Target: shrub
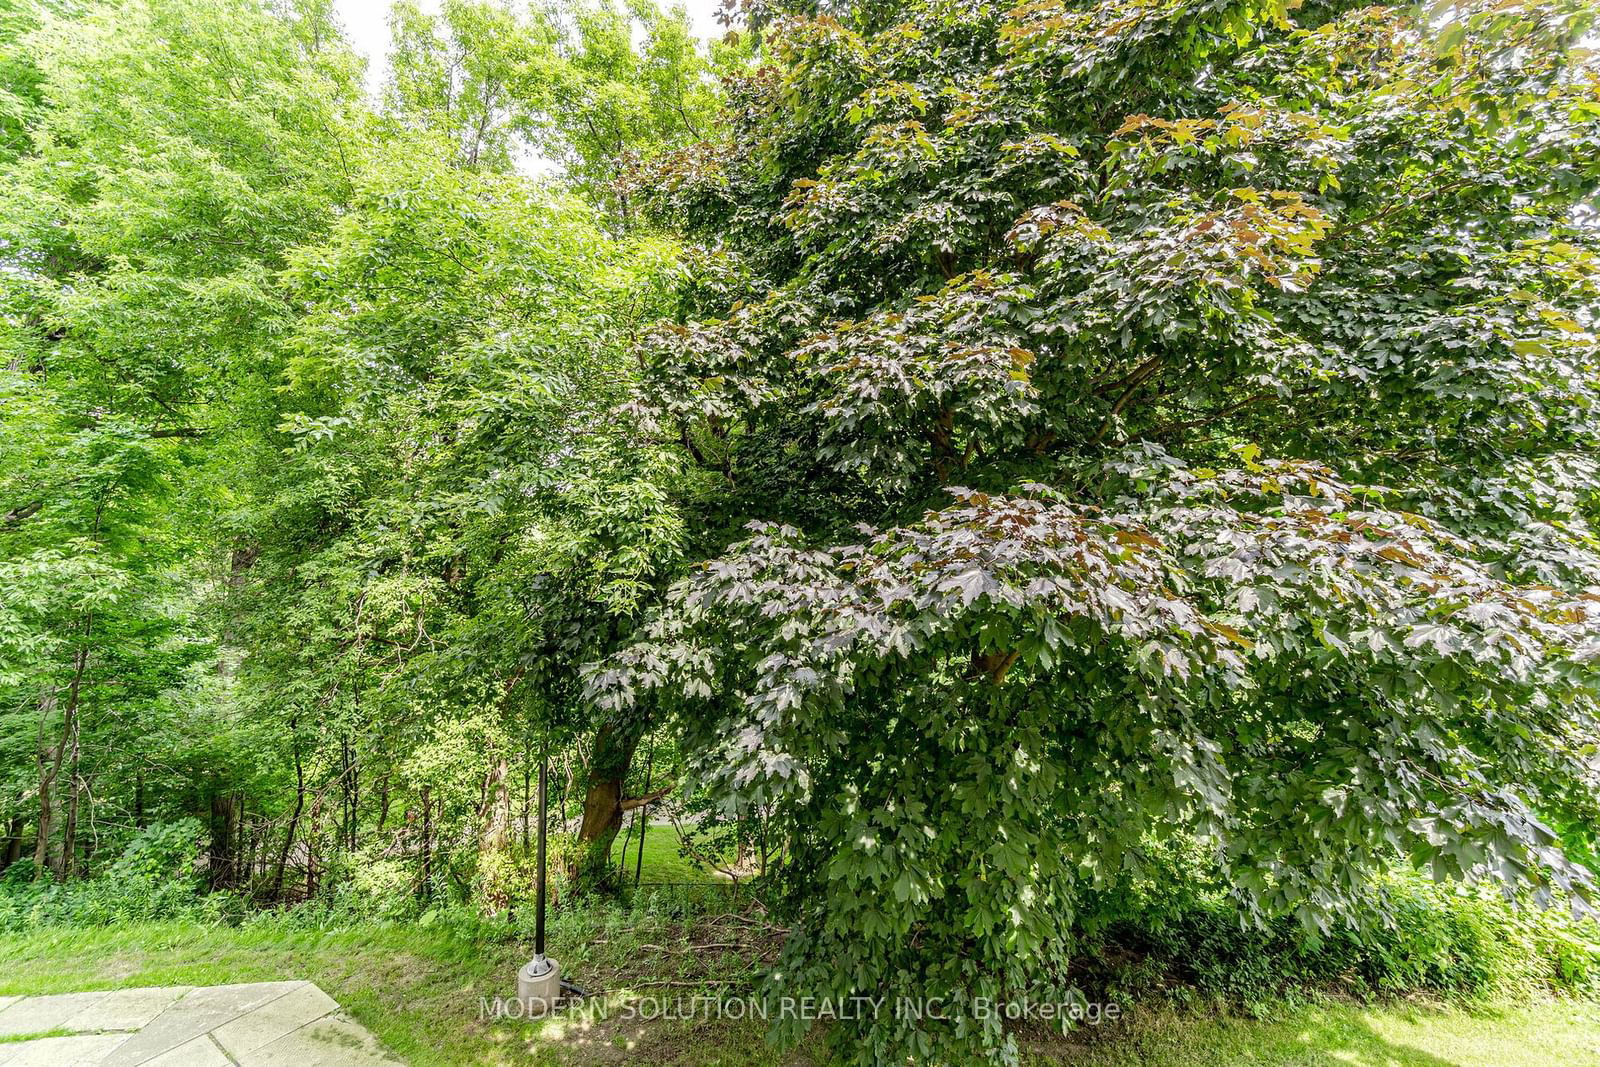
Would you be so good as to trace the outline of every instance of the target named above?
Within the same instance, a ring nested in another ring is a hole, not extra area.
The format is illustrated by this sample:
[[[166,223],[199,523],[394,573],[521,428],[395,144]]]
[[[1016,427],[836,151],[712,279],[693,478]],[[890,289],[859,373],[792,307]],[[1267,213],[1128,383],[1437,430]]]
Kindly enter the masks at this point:
[[[1148,992],[1160,985],[1178,988],[1254,1011],[1324,990],[1382,996],[1422,991],[1453,999],[1476,1000],[1499,996],[1588,995],[1600,990],[1600,927],[1591,919],[1577,919],[1561,907],[1541,908],[1529,899],[1510,900],[1488,889],[1437,886],[1410,872],[1392,874],[1372,890],[1368,925],[1337,928],[1325,936],[1310,933],[1290,919],[1259,927],[1244,922],[1230,899],[1206,886],[1187,893],[1165,886],[1158,904],[1139,914],[1121,914],[1105,928],[1096,946],[1103,960],[1120,961],[1120,969],[1100,966],[1094,980]]]
[[[31,861],[18,861],[0,877],[0,931],[52,925],[103,925],[112,923],[182,918],[214,919],[238,910],[243,904],[226,893],[203,898],[197,864],[204,829],[199,820],[185,819],[141,829],[103,873],[95,877],[58,883],[34,879],[35,868]]]
[[[537,876],[537,848],[515,844],[505,850],[480,855],[473,884],[474,900],[486,914],[497,914],[507,911],[532,910],[536,898]],[[575,835],[554,832],[547,837],[547,897],[553,905],[561,901],[573,890],[566,873],[580,851]]]

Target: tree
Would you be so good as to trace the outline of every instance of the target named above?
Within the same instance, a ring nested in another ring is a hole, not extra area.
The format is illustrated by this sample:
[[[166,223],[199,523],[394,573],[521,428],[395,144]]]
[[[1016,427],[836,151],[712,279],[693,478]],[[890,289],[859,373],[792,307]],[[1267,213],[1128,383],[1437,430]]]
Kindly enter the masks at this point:
[[[628,230],[632,216],[628,177],[643,162],[715,128],[719,95],[715,74],[748,65],[755,42],[733,36],[702,51],[681,5],[663,13],[653,2],[539,7],[524,17],[497,3],[448,3],[437,17],[402,4],[395,11],[395,73],[389,92],[390,113],[403,123],[441,133],[464,146],[456,157],[463,166],[507,169],[515,157],[531,152],[558,166],[567,186],[610,212],[614,227]],[[592,874],[601,872],[626,808],[637,801],[623,791],[646,718],[640,715],[597,724],[588,758],[587,786],[579,837],[587,846],[582,863]],[[639,501],[623,490],[623,500],[644,510],[628,515],[591,515],[613,537],[637,522],[648,537],[660,518],[653,501]],[[581,624],[569,617],[563,626],[611,635],[618,620],[604,614]],[[560,663],[577,664],[569,647],[555,654]],[[569,691],[554,703],[570,707],[576,699]],[[585,647],[597,655],[604,641]]]
[[[677,586],[641,641],[590,672],[590,693],[603,707],[670,706],[700,769],[737,805],[772,805],[796,857],[782,873],[795,926],[771,989],[791,995],[940,998],[942,1018],[884,1012],[834,1029],[840,1047],[860,1061],[1014,1059],[1015,1047],[989,1003],[1071,997],[1072,932],[1092,890],[1147,867],[1152,842],[1179,834],[1203,840],[1247,916],[1293,913],[1314,929],[1349,916],[1371,874],[1398,860],[1456,877],[1592,895],[1593,874],[1567,858],[1549,825],[1593,824],[1596,630],[1596,239],[1581,217],[1597,186],[1598,80],[1572,47],[1593,21],[1586,5],[1461,5],[1446,12],[1247,3],[1031,3],[1019,7],[935,2],[780,15],[767,27],[780,62],[729,87],[731,137],[666,156],[636,183],[659,217],[701,236],[678,318],[648,335],[634,412],[641,436],[673,440],[728,487],[700,512],[708,529],[764,520]]]
[[[282,444],[288,453],[249,523],[248,542],[262,547],[239,591],[247,622],[237,636],[248,703],[304,739],[307,796],[350,794],[363,779],[388,781],[391,798],[420,807],[450,803],[428,822],[491,853],[507,846],[513,760],[528,758],[520,738],[592,734],[591,791],[618,804],[636,732],[618,757],[606,743],[616,731],[591,725],[577,696],[577,666],[612,649],[681,553],[682,521],[662,484],[678,476],[672,455],[630,447],[606,418],[632,377],[622,338],[662,307],[652,280],[671,248],[654,239],[617,243],[605,237],[591,208],[513,175],[460,167],[436,139],[418,136],[378,149],[365,159],[350,209],[325,243],[300,248],[286,277],[303,313],[290,339]],[[583,834],[603,859],[620,810]],[[290,801],[290,833],[306,833],[294,813],[307,805]],[[430,871],[448,866],[430,845]],[[457,865],[470,870],[477,849]]]
[[[734,70],[750,60],[750,46],[738,40],[711,43],[709,55],[702,55],[699,41],[693,36],[685,9],[680,4],[664,12],[649,0],[633,0],[623,11],[610,1],[574,10],[576,38],[567,51],[567,62],[552,95],[544,147],[574,183],[596,201],[614,209],[626,223],[632,211],[626,192],[617,184],[632,164],[702,137],[714,128],[719,96],[713,75]],[[643,41],[635,50],[634,33],[636,26]]]
[[[555,72],[559,31],[546,17],[519,18],[509,6],[480,0],[449,0],[435,16],[404,0],[390,12],[393,41],[391,81],[386,90],[390,112],[407,125],[442,133],[456,142],[456,160],[467,167],[490,166],[503,170],[511,166],[518,144],[532,135]]]
[[[634,163],[699,138],[714,127],[719,99],[716,76],[749,63],[753,44],[736,36],[703,49],[681,5],[664,12],[652,2],[634,2],[620,8],[612,2],[541,6],[524,16],[498,0],[450,0],[436,16],[405,2],[396,6],[392,19],[395,47],[392,78],[387,93],[390,115],[406,126],[442,133],[459,144],[457,160],[464,165],[508,169],[517,158],[535,154],[547,165],[558,166],[564,181],[594,203],[614,211],[625,225],[631,212],[616,183]]]
[[[270,404],[273,336],[288,316],[273,277],[288,250],[327,224],[347,176],[340,153],[359,68],[349,52],[324,45],[325,14],[308,8],[281,18],[252,3],[198,5],[177,1],[113,5],[71,15],[30,8],[6,14],[5,187],[0,214],[0,306],[4,307],[5,474],[0,484],[0,558],[7,594],[4,699],[8,720],[34,743],[35,859],[66,877],[80,867],[79,802],[102,778],[130,784],[99,815],[129,829],[144,819],[142,783],[152,756],[145,746],[171,723],[166,695],[215,649],[190,611],[217,507],[213,443],[247,447]],[[162,774],[183,782],[185,773],[169,763]],[[13,25],[26,28],[18,50],[11,35]]]
[[[599,740],[589,753],[592,860],[603,861],[627,798],[621,791],[644,717],[597,724],[578,696],[577,666],[612,651],[672,574],[685,540],[679,504],[696,491],[673,449],[638,448],[609,417],[637,373],[624,340],[662,312],[673,243],[645,235],[617,241],[566,183],[529,180],[512,167],[532,142],[559,136],[553,101],[586,49],[564,8],[519,17],[500,4],[449,3],[437,18],[402,5],[386,115],[372,114],[326,3],[133,1],[77,11],[0,10],[0,366],[0,580],[0,711],[6,723],[0,805],[5,857],[29,846],[63,875],[98,869],[126,835],[155,819],[194,816],[210,821],[209,882],[277,898],[313,893],[367,846],[410,864],[420,889],[470,887],[478,857],[506,846],[512,764],[531,762],[533,741]],[[606,79],[675,86],[680,106],[713,111],[699,45],[680,31],[672,46],[649,43],[686,21],[639,7],[653,58],[641,58],[625,33]],[[606,150],[639,154],[674,143],[680,128],[643,124]],[[101,820],[88,846],[65,828],[91,788]]]

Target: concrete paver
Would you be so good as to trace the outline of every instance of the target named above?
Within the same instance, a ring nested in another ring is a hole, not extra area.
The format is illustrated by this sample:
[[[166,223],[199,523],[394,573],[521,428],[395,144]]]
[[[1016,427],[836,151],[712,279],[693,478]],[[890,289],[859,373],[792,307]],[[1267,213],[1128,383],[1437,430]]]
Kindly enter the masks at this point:
[[[308,1064],[335,1066],[348,1064],[377,1065],[395,1065],[400,1062],[389,1057],[369,1032],[341,1014],[323,1018],[297,1030],[253,1052],[239,1058],[240,1067],[304,1067]]]
[[[305,983],[275,1001],[266,1009],[247,1013],[211,1031],[211,1035],[222,1049],[235,1058],[239,1058],[313,1022],[338,1011],[337,1003],[313,983]]]
[[[130,1038],[117,1052],[117,1062],[133,1067],[205,1034],[251,1011],[261,1008],[302,984],[295,982],[270,982],[196,988]]]
[[[235,1067],[234,1061],[229,1058],[209,1035],[203,1035],[143,1063],[142,1067]]]
[[[105,1031],[133,1031],[145,1027],[175,1002],[193,990],[190,986],[136,988],[110,991],[100,1000],[62,1022],[60,1027],[76,1032]]]
[[[203,987],[159,987],[68,994],[0,998],[0,1036],[22,1036],[56,1030],[71,1031],[71,1035],[0,1042],[0,1067],[319,1067],[393,1067],[401,1062],[387,1054],[373,1035],[340,1010],[336,1002],[312,982],[290,981]]]
[[[124,1039],[124,1034],[63,1036],[16,1043],[11,1046],[11,1054],[0,1061],[6,1067],[97,1067],[106,1062],[104,1057],[113,1051]]]
[[[71,1017],[105,999],[109,995],[104,991],[61,994],[22,998],[0,1011],[0,1036],[7,1037],[44,1032],[59,1028]]]

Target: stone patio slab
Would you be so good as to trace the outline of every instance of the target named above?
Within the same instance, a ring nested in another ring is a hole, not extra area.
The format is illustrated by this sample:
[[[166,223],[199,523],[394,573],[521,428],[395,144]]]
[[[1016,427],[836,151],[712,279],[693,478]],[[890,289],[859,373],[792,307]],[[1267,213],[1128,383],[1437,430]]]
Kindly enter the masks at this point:
[[[211,1037],[231,1056],[239,1058],[338,1010],[337,1003],[313,983],[305,983],[299,987],[274,1000],[211,1031]]]
[[[129,1031],[141,1029],[149,1024],[172,1004],[193,990],[191,986],[135,988],[111,991],[102,999],[60,1023],[62,1028],[76,1032],[107,1031]]]
[[[234,1067],[234,1064],[209,1035],[203,1035],[145,1062],[144,1067]]]
[[[109,994],[102,991],[24,997],[0,1011],[0,1036],[14,1036],[44,1032],[60,1028],[66,1020],[104,1000]]]
[[[388,1055],[374,1036],[340,1010],[338,1004],[312,982],[286,981],[203,987],[155,987],[0,999],[0,1034],[22,1037],[53,1031],[72,1031],[71,1035],[0,1042],[0,1067],[304,1067],[403,1067],[400,1061]]]
[[[0,1063],[7,1067],[97,1067],[106,1062],[104,1058],[126,1039],[124,1034],[82,1035],[47,1038],[11,1044],[0,1044]]]
[[[383,1050],[371,1033],[341,1014],[320,1019],[238,1059],[240,1067],[375,1067],[401,1064]]]
[[[135,1067],[192,1040],[280,997],[306,983],[300,982],[268,982],[197,988],[176,1002],[144,1028],[129,1038],[117,1052],[115,1064]]]

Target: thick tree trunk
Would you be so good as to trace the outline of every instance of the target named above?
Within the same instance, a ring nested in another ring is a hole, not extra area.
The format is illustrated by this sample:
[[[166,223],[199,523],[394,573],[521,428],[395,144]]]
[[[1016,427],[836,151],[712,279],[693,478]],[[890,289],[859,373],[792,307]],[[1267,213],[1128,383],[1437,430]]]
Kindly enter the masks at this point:
[[[643,723],[607,723],[598,729],[588,768],[582,816],[578,837],[581,847],[569,867],[569,874],[581,880],[594,881],[603,879],[607,874],[610,848],[623,823],[624,814],[663,796],[670,789],[662,789],[644,796],[627,798],[624,791],[633,756],[644,731]]]
[[[596,880],[604,877],[611,845],[622,825],[625,782],[641,730],[623,724],[607,723],[597,730],[589,764],[578,839],[581,847],[574,859],[569,874],[579,879]]]

